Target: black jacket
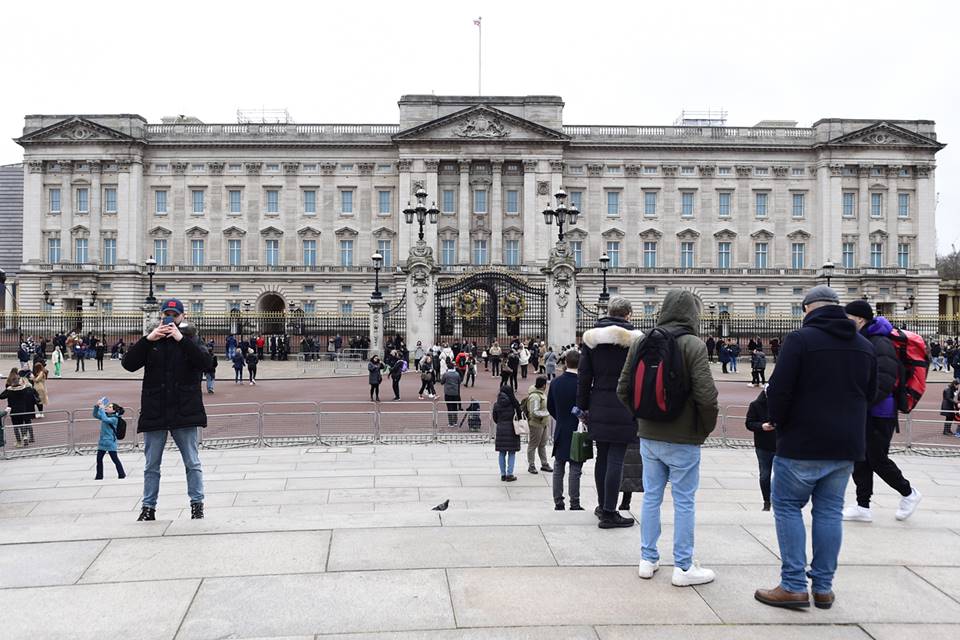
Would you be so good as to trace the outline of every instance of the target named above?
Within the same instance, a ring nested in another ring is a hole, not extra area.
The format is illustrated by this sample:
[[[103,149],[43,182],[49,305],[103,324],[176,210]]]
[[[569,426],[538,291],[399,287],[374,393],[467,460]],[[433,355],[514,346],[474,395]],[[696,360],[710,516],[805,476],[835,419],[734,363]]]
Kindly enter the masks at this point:
[[[497,400],[492,409],[491,414],[496,426],[495,445],[495,451],[519,451],[521,447],[521,438],[515,432],[513,424],[514,418],[521,418],[520,406],[511,388],[509,392],[505,391],[506,387],[502,387],[498,394]]]
[[[628,444],[625,453],[620,487],[620,491],[638,493],[644,491],[643,482],[643,467],[642,458],[639,448],[639,439],[635,442]]]
[[[560,462],[569,460],[573,433],[578,429],[578,419],[571,412],[575,404],[578,382],[578,374],[568,370],[554,380],[549,385],[547,395],[547,407],[548,411],[555,421],[555,429],[553,435],[553,444],[552,455]]]
[[[140,415],[137,431],[141,432],[173,429],[185,427],[206,427],[207,421],[200,382],[200,375],[213,366],[210,354],[197,338],[195,327],[185,326],[180,328],[184,337],[178,342],[171,337],[151,342],[144,336],[130,348],[121,361],[123,368],[132,372],[144,368]]]
[[[637,440],[637,425],[631,413],[617,396],[617,386],[630,346],[643,335],[627,321],[615,318],[606,317],[599,320],[596,327],[584,333],[579,367],[577,406],[588,413],[587,428],[594,440],[600,442],[628,443]]]
[[[751,402],[748,408],[745,423],[746,428],[754,433],[754,444],[756,449],[772,452],[776,452],[776,433],[773,431],[763,431],[762,424],[769,421],[766,391],[761,391],[757,398]]]
[[[877,383],[877,363],[873,348],[867,339],[857,333],[856,328],[837,304],[814,309],[805,317],[802,328],[786,336],[767,391],[769,413],[777,433],[777,455],[795,459],[863,461],[865,452],[865,428],[868,406],[876,395]]]
[[[14,416],[20,413],[19,417],[25,419],[34,419],[35,405],[39,402],[39,398],[35,389],[25,382],[21,380],[15,385],[4,389],[0,394],[0,399],[6,399],[10,410],[10,414]]]

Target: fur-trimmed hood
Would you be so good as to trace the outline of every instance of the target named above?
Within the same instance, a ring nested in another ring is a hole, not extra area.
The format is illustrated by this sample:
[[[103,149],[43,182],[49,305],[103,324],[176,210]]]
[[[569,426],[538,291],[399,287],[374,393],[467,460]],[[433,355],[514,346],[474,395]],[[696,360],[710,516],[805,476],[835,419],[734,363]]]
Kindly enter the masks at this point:
[[[594,349],[598,346],[604,344],[610,344],[629,349],[635,341],[643,336],[643,332],[633,328],[633,326],[624,321],[617,321],[609,323],[605,326],[599,326],[585,332],[582,337],[583,343],[590,348]],[[606,319],[600,323],[604,324]]]

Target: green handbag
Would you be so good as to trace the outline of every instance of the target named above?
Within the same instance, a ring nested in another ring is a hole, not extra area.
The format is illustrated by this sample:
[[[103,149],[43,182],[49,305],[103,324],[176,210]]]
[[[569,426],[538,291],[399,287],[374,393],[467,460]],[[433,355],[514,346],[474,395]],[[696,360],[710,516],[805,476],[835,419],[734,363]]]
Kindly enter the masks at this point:
[[[593,442],[588,432],[578,430],[572,434],[570,456],[570,460],[574,462],[582,463],[594,457]]]

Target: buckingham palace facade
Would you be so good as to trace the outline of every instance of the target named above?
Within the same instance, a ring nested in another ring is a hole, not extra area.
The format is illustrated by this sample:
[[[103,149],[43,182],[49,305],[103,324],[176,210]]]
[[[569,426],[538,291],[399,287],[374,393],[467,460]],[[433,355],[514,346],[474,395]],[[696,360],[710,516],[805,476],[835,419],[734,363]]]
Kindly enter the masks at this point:
[[[541,215],[562,188],[582,213],[576,225],[564,229],[578,267],[577,286],[581,299],[595,301],[601,289],[600,255],[608,254],[610,292],[629,296],[638,312],[653,313],[668,288],[689,287],[722,312],[750,314],[796,314],[803,289],[824,281],[822,265],[833,263],[832,283],[844,298],[863,297],[897,311],[913,296],[915,313],[937,314],[934,162],[940,148],[932,120],[822,119],[805,129],[788,122],[764,122],[752,127],[719,126],[713,122],[658,126],[567,125],[557,96],[483,97],[408,95],[399,100],[399,124],[209,124],[180,116],[154,125],[132,114],[27,115],[20,143],[24,149],[23,266],[18,276],[20,309],[134,311],[147,294],[146,259],[157,260],[156,296],[179,296],[191,311],[224,312],[244,305],[262,311],[363,311],[374,285],[371,255],[379,251],[386,265],[378,278],[388,300],[402,296],[405,278],[400,269],[418,232],[401,213],[420,186],[440,211],[437,224],[426,224],[426,239],[440,265],[440,283],[488,265],[539,283],[557,232]]]

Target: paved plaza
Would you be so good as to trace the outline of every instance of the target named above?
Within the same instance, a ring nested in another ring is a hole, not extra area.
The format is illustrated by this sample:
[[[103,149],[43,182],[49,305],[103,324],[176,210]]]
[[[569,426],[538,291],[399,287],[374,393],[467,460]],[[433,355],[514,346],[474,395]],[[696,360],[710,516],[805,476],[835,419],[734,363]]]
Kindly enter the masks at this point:
[[[893,516],[898,496],[880,483],[873,524],[847,524],[836,586],[837,602],[831,611],[795,612],[768,608],[753,601],[753,589],[777,584],[779,564],[772,514],[761,512],[753,450],[704,449],[701,488],[698,494],[697,557],[719,574],[715,583],[691,588],[672,587],[669,567],[647,582],[636,577],[640,529],[599,530],[592,512],[553,511],[547,475],[528,475],[520,464],[518,483],[501,483],[491,445],[398,445],[342,448],[257,448],[203,451],[207,519],[190,521],[182,466],[175,450],[167,451],[156,523],[137,523],[144,457],[136,453],[121,453],[129,477],[93,481],[93,455],[0,461],[0,594],[4,639],[74,638],[205,639],[223,638],[480,639],[620,639],[633,638],[760,639],[825,638],[892,640],[956,638],[960,630],[960,459],[897,455],[896,460],[925,497],[913,519],[898,523]],[[666,502],[661,553],[669,565],[672,514]],[[596,503],[590,463],[583,477],[585,507]],[[430,509],[449,499],[446,512]]]

